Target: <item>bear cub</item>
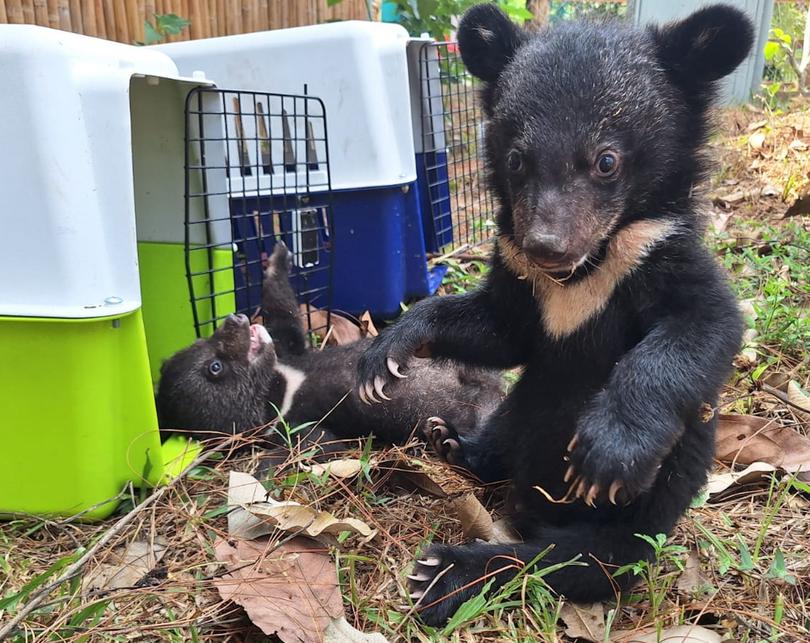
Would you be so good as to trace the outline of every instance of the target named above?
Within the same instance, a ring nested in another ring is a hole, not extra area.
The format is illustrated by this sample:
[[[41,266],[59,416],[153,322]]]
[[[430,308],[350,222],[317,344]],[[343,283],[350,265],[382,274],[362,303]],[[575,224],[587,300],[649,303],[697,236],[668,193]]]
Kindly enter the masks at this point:
[[[367,339],[343,346],[328,346],[321,350],[308,350],[295,295],[288,278],[292,259],[284,243],[276,243],[263,278],[262,307],[266,325],[251,324],[245,315],[230,315],[209,338],[201,339],[168,359],[162,367],[156,399],[160,427],[164,435],[175,431],[203,439],[218,433],[242,432],[272,424],[280,414],[291,428],[308,423],[318,423],[308,434],[305,430],[294,435],[305,444],[317,444],[325,453],[343,448],[337,440],[374,435],[389,443],[404,443],[423,421],[442,412],[461,425],[473,425],[494,409],[503,397],[501,377],[495,372],[469,366],[440,367],[429,360],[421,360],[405,382],[398,398],[370,409],[353,390],[358,357],[371,341]],[[265,430],[267,446],[283,446],[284,438],[272,425]]]
[[[634,534],[668,534],[705,482],[713,458],[715,422],[705,411],[715,405],[741,341],[742,326],[735,300],[703,240],[695,190],[708,172],[703,150],[709,133],[708,113],[721,80],[741,63],[752,47],[753,26],[743,13],[727,5],[708,6],[677,22],[641,30],[626,23],[566,23],[541,32],[522,31],[492,3],[473,6],[459,23],[458,40],[464,64],[481,82],[485,120],[485,155],[492,189],[499,204],[497,241],[488,276],[472,293],[423,300],[379,336],[359,361],[359,389],[376,389],[396,398],[399,382],[417,352],[491,368],[524,367],[522,376],[496,411],[473,428],[444,417],[429,419],[423,430],[440,455],[486,481],[511,479],[510,519],[522,542],[512,544],[429,545],[409,577],[411,597],[427,624],[442,624],[487,581],[498,587],[531,561],[539,568],[563,564],[543,578],[554,591],[578,603],[610,598],[633,585],[632,576],[613,574],[619,566],[651,557],[651,548]]]

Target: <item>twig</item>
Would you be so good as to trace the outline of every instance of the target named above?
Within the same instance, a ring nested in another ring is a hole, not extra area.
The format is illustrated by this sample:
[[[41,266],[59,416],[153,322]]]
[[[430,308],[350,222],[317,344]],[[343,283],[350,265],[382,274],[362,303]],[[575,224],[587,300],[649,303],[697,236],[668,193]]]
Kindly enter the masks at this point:
[[[807,413],[808,410],[790,400],[786,394],[780,390],[766,383],[763,383],[760,388],[765,392],[777,398],[784,403],[802,412]]]
[[[120,534],[124,529],[140,512],[160,499],[193,469],[205,461],[214,453],[224,450],[241,437],[238,433],[213,449],[200,455],[175,478],[165,485],[156,490],[139,505],[123,516],[93,545],[76,561],[67,568],[64,573],[55,580],[41,588],[32,594],[28,601],[11,620],[0,629],[0,641],[4,640],[11,635],[29,614],[35,610],[54,589],[78,575],[84,566],[93,556],[116,536]]]
[[[797,88],[799,93],[804,96],[810,95],[810,89],[803,87],[803,74],[800,65],[797,61],[792,47],[788,45],[783,41],[778,39],[769,39],[769,42],[775,43],[779,45],[788,58],[788,62],[792,70],[797,77]]]

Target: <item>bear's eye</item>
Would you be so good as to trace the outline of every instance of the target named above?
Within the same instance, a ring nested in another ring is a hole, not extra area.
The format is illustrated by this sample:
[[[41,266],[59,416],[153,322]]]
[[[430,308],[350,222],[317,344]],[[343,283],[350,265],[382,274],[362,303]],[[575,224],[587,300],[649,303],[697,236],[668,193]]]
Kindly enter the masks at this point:
[[[595,165],[595,169],[597,174],[602,177],[608,177],[613,175],[618,170],[619,164],[619,158],[618,154],[612,151],[605,151],[600,154],[597,159]]]
[[[513,150],[508,153],[507,159],[507,166],[510,171],[514,173],[520,172],[523,167],[523,158],[521,153],[517,150]]]
[[[210,362],[207,369],[209,374],[215,377],[219,375],[222,372],[223,368],[221,361],[215,359]]]

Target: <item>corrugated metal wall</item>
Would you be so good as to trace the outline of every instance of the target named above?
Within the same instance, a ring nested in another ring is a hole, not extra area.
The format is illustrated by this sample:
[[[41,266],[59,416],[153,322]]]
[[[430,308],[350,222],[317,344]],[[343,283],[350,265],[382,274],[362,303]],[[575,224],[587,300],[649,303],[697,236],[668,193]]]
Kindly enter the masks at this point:
[[[752,52],[743,64],[723,83],[723,103],[746,102],[760,87],[764,66],[764,47],[768,37],[773,9],[773,0],[722,0],[727,4],[733,5],[746,12],[753,21],[757,31],[757,41]],[[637,24],[659,23],[682,18],[701,7],[711,3],[704,0],[629,0],[628,13]]]

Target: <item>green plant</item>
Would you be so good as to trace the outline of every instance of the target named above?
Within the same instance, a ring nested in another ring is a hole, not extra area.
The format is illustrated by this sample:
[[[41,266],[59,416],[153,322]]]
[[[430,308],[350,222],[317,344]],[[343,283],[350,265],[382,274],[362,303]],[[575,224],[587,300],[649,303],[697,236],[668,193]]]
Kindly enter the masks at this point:
[[[181,34],[180,33],[192,23],[188,20],[173,13],[169,14],[153,14],[153,21],[147,20],[144,21],[144,41],[136,44],[145,45],[150,45],[162,42],[169,36]]]
[[[413,36],[420,36],[426,33],[438,41],[447,40],[455,28],[457,19],[469,7],[480,2],[480,0],[394,0],[400,24]],[[512,19],[520,23],[532,19],[533,15],[526,8],[526,0],[496,0],[496,4]],[[335,6],[343,0],[327,0],[328,7]]]
[[[591,2],[579,0],[574,1],[570,0],[559,0],[551,2],[550,13],[550,21],[553,23],[558,21],[585,18],[597,20],[624,16],[626,12],[626,2]]]
[[[489,269],[488,264],[483,260],[462,261],[450,257],[441,261],[449,267],[442,284],[446,292],[454,294],[462,294],[475,288],[487,273]]]
[[[622,566],[614,572],[614,576],[630,573],[641,578],[647,590],[650,607],[650,616],[655,624],[659,635],[663,629],[663,621],[660,617],[660,609],[669,590],[677,577],[672,573],[672,566],[682,572],[684,568],[684,557],[687,552],[686,548],[679,545],[667,544],[667,534],[658,534],[654,537],[642,534],[634,534],[651,546],[653,550],[653,559],[640,561]]]
[[[806,94],[809,88],[805,86],[801,66],[803,35],[807,26],[807,9],[795,3],[777,3],[774,8],[769,37],[764,48],[765,66],[762,90],[759,99],[770,109],[775,109],[783,106],[785,90],[792,86],[801,93]]]
[[[489,596],[493,580],[488,581],[479,593],[462,604],[438,636],[438,640],[447,640],[453,631],[487,613],[492,613],[497,619],[507,610],[518,608],[522,613],[530,615],[530,621],[538,626],[541,634],[545,635],[546,640],[555,635],[562,605],[562,601],[553,595],[543,579],[547,575],[569,566],[586,564],[576,559],[535,569],[535,568],[550,549],[546,549],[531,561],[495,593]]]
[[[793,355],[800,360],[804,359],[806,346],[810,344],[810,318],[805,310],[810,280],[810,231],[795,222],[785,223],[778,229],[762,222],[751,221],[739,223],[734,237],[725,234],[715,237],[715,244],[724,264],[733,276],[732,285],[740,299],[751,299],[757,318],[746,320],[756,332],[756,342],[760,345],[777,346],[780,351]]]

